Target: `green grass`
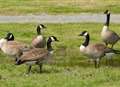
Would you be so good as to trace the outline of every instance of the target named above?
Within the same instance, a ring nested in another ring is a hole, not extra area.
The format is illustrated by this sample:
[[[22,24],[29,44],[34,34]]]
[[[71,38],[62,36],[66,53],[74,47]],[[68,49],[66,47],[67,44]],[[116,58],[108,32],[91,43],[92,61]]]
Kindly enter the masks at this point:
[[[19,15],[32,14],[36,15],[41,14],[70,14],[81,13],[85,12],[94,13],[100,13],[107,9],[109,9],[113,12],[111,13],[120,13],[120,1],[118,0],[62,0],[64,1],[60,0],[0,0],[0,15]]]
[[[25,76],[24,74],[26,70],[26,65],[24,65],[16,66],[11,58],[12,57],[7,56],[1,52],[0,53],[0,87],[34,87],[32,86],[39,87],[108,87],[119,87],[120,85],[120,71],[119,66],[120,68],[120,62],[119,55],[115,55],[113,61],[114,59],[114,65],[112,66],[106,66],[105,63],[105,56],[102,60],[101,67],[97,69],[95,69],[93,63],[88,62],[89,58],[83,55],[79,52],[79,47],[82,42],[83,38],[78,36],[78,35],[81,31],[86,30],[90,32],[91,36],[91,43],[100,42],[101,42],[100,33],[101,30],[103,25],[102,24],[92,23],[85,23],[87,24],[82,23],[76,24],[71,23],[69,24],[44,24],[48,27],[44,33],[45,36],[47,37],[51,35],[52,35],[56,36],[59,40],[60,41],[53,44],[53,45],[55,52],[51,61],[50,64],[44,64],[43,69],[43,73],[39,73],[39,67],[37,66],[33,66],[31,74],[29,76]],[[36,24],[14,24],[10,23],[12,24],[0,24],[0,36],[1,38],[5,36],[6,32],[11,31],[15,36],[16,40],[21,41],[25,43],[30,44],[32,37],[36,35]],[[120,24],[111,24],[110,28],[120,34]],[[116,49],[120,49],[119,45],[120,45],[118,42],[115,46]]]

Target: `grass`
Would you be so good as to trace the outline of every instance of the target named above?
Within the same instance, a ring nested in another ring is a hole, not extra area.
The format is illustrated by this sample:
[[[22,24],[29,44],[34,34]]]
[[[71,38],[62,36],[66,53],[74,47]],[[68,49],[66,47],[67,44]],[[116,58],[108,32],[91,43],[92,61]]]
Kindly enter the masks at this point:
[[[119,55],[115,55],[114,58],[114,65],[112,66],[106,66],[105,63],[105,57],[103,58],[102,63],[100,68],[96,69],[94,67],[93,63],[89,63],[87,57],[83,55],[79,52],[79,47],[82,42],[83,38],[79,37],[78,36],[78,35],[81,31],[86,30],[90,32],[91,36],[91,43],[97,42],[101,42],[100,33],[101,30],[103,25],[102,24],[92,23],[85,23],[87,24],[81,23],[77,23],[75,24],[72,23],[68,24],[44,24],[48,27],[44,33],[45,36],[47,37],[51,35],[53,35],[57,37],[60,41],[53,44],[55,51],[53,58],[50,63],[46,64],[44,64],[43,69],[43,73],[41,73],[40,75],[38,66],[34,66],[30,75],[25,77],[24,73],[26,70],[26,65],[24,65],[16,66],[11,58],[12,57],[7,56],[1,52],[0,53],[0,87],[34,87],[32,86],[39,87],[107,87],[105,86],[112,87],[119,87],[120,83],[120,72],[119,68],[120,66],[120,62]],[[16,40],[24,42],[28,44],[31,42],[32,37],[36,35],[35,28],[36,30],[36,24],[14,24],[10,23],[12,24],[0,24],[0,36],[1,38],[5,36],[6,32],[10,31],[14,33]],[[120,24],[111,24],[110,28],[117,32],[119,35],[120,33]],[[115,46],[116,49],[120,49],[119,45],[120,45],[118,42]]]
[[[36,15],[43,14],[69,14],[82,13],[86,12],[91,13],[100,13],[107,9],[109,9],[113,12],[111,13],[120,13],[120,1],[118,0],[63,0],[65,1],[57,0],[0,0],[0,15],[28,15],[32,14]]]

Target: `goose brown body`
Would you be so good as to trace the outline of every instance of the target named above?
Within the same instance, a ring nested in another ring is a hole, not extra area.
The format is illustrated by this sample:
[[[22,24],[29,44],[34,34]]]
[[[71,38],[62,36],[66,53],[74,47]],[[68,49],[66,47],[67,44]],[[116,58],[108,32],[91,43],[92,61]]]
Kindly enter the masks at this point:
[[[89,44],[85,49],[83,53],[87,55],[91,58],[96,58],[94,59],[105,56],[105,53],[110,53],[108,52],[112,49],[106,47],[104,44],[97,43],[95,44]],[[81,52],[82,52],[82,51],[81,50]]]
[[[29,61],[40,61],[41,62],[47,59],[48,59],[49,52],[47,52],[49,51],[43,48],[36,48],[32,49],[29,51],[23,53],[23,55],[18,59],[22,61],[20,62],[23,63]]]
[[[21,42],[15,41],[8,41],[7,44],[9,45],[13,45],[20,48],[21,49],[23,49],[29,47],[27,44]]]
[[[32,41],[32,46],[38,48],[44,48],[46,45],[46,38],[41,35],[41,36],[34,37]]]

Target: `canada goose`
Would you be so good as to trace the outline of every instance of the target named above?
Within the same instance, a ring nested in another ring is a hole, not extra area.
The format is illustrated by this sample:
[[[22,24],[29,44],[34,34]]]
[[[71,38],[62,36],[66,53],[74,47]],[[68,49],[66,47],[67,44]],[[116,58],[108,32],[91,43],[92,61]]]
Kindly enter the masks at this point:
[[[109,43],[110,44],[112,49],[114,45],[116,42],[117,44],[118,39],[119,41],[120,39],[119,35],[116,35],[118,34],[113,31],[109,30],[110,14],[111,13],[107,10],[103,13],[106,14],[106,21],[103,27],[101,34],[102,39],[106,45],[106,47]]]
[[[34,48],[26,52],[25,53],[24,51],[22,56],[19,57],[21,58],[18,58],[17,62],[16,60],[16,65],[19,65],[25,63],[29,65],[29,67],[27,73],[28,74],[29,74],[31,70],[32,64],[36,64],[39,65],[40,69],[40,72],[42,72],[42,66],[45,61],[49,59],[51,53],[52,54],[53,53],[53,49],[51,45],[52,42],[54,41],[58,41],[56,37],[54,36],[52,36],[48,38],[47,43],[47,49],[43,48]]]
[[[41,31],[43,30],[41,29],[47,28],[42,24],[41,24],[37,26],[37,35],[34,39],[33,37],[32,44],[31,42],[32,47],[40,48],[44,48],[46,45],[46,38],[42,35]]]
[[[0,49],[6,54],[15,58],[16,61],[16,58],[22,54],[22,50],[23,52],[25,48],[26,49],[28,46],[22,43],[15,41],[14,40],[14,35],[12,33],[8,33],[5,38],[0,39]]]
[[[84,36],[85,38],[85,40],[80,47],[80,52],[87,55],[88,56],[93,60],[95,64],[95,68],[99,67],[100,59],[107,54],[107,56],[109,52],[111,54],[112,53],[116,53],[117,54],[118,53],[119,55],[119,51],[115,50],[112,49],[107,47],[103,44],[98,43],[94,44],[89,44],[90,37],[88,32],[86,31],[82,31],[84,32],[81,32],[79,36]]]

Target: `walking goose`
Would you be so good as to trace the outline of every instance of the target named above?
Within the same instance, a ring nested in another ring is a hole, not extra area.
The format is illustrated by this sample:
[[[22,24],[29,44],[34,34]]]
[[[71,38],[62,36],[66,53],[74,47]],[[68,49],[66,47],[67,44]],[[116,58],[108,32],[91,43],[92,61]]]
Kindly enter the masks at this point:
[[[53,49],[51,45],[52,42],[54,41],[58,41],[56,37],[54,36],[52,36],[48,38],[47,43],[47,49],[43,48],[34,48],[26,52],[23,52],[23,55],[19,58],[18,59],[16,62],[16,65],[24,64],[25,63],[29,65],[29,67],[27,73],[28,74],[29,74],[31,70],[32,64],[36,64],[39,65],[40,69],[40,72],[42,72],[42,66],[44,62],[48,60],[53,51]]]
[[[34,39],[33,37],[32,44],[31,42],[32,47],[40,48],[44,48],[46,45],[46,38],[42,35],[41,31],[45,28],[47,28],[42,24],[41,24],[37,26],[37,35]]]
[[[113,47],[117,42],[119,40],[120,40],[119,34],[118,36],[117,33],[113,32],[115,31],[109,30],[109,27],[110,17],[110,13],[107,9],[104,13],[106,14],[106,21],[104,25],[102,30],[101,35],[103,41],[106,45],[106,47],[109,43],[110,44],[112,49]]]
[[[84,36],[85,37],[85,41],[81,44],[80,48],[80,52],[88,56],[94,61],[95,67],[95,68],[99,67],[100,61],[101,58],[107,54],[109,56],[108,54],[111,53],[109,54],[114,53],[119,54],[120,51],[114,50],[105,46],[106,45],[98,43],[94,44],[89,44],[90,37],[88,32],[86,31],[82,31],[84,32],[81,32],[79,36]]]

